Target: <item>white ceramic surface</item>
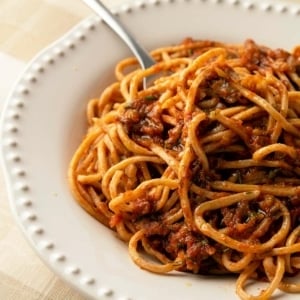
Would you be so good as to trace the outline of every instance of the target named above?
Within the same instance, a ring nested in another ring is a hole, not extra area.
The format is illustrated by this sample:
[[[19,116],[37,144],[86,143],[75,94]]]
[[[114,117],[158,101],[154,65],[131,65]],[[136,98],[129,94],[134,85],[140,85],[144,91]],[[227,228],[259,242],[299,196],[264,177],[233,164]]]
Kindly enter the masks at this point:
[[[81,23],[68,34],[39,54],[28,66],[17,82],[8,98],[1,122],[2,161],[4,166],[10,201],[16,219],[28,240],[45,263],[61,277],[88,297],[101,299],[122,300],[209,299],[235,299],[235,279],[205,277],[176,273],[161,276],[142,271],[133,264],[128,255],[126,246],[121,242],[107,229],[93,219],[75,203],[69,191],[66,177],[68,164],[85,131],[85,118],[84,111],[88,99],[99,94],[103,87],[113,80],[113,69],[116,62],[121,58],[130,54],[120,40],[96,17],[91,17]],[[300,27],[300,6],[284,4],[233,0],[168,0],[146,1],[140,0],[116,9],[121,19],[147,49],[180,41],[187,36],[203,39],[213,39],[228,42],[241,42],[248,38],[254,38],[257,42],[276,47],[283,47],[289,49],[300,42],[300,36],[297,32]],[[285,295],[283,299],[298,299],[300,295]]]

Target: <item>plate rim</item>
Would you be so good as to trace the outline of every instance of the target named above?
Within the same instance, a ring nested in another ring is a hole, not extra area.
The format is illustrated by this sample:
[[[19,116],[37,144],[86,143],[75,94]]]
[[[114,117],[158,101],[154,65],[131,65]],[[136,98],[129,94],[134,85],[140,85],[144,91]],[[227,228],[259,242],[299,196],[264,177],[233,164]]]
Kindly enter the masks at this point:
[[[35,77],[31,75],[31,70],[35,69],[40,73],[44,72],[42,65],[39,64],[45,57],[49,57],[47,63],[51,65],[54,54],[59,55],[63,55],[63,53],[55,52],[57,46],[69,40],[69,44],[66,47],[70,49],[84,38],[83,31],[86,35],[92,27],[97,25],[101,22],[100,18],[94,15],[90,15],[74,26],[59,38],[37,53],[26,65],[17,78],[4,102],[0,118],[1,150],[1,162],[9,204],[15,220],[23,235],[33,250],[50,269],[60,278],[86,297],[109,299],[114,299],[113,289],[96,286],[97,290],[101,289],[101,295],[97,292],[95,292],[95,283],[93,278],[85,275],[83,270],[77,269],[71,269],[65,272],[66,265],[60,263],[65,263],[66,257],[50,242],[42,245],[37,242],[43,234],[43,228],[39,225],[35,215],[30,213],[25,216],[20,216],[17,210],[23,210],[27,213],[32,204],[27,196],[30,191],[30,185],[27,184],[26,177],[26,172],[19,167],[20,156],[18,154],[18,146],[14,136],[18,129],[15,125],[18,121],[18,115],[11,116],[10,106],[12,101],[20,101],[15,103],[16,107],[22,110],[23,101],[30,93],[28,86],[36,81]],[[272,12],[299,15],[300,18],[300,4],[293,4],[280,1],[275,3],[270,1],[244,0],[198,0],[199,3],[211,3],[217,5],[225,3],[229,5],[242,5],[247,9],[252,10],[256,5],[259,10],[272,13]],[[117,14],[123,15],[144,5],[145,6],[157,5],[162,2],[172,5],[178,2],[190,2],[193,0],[157,0],[143,1],[136,0],[130,1],[128,0],[120,5],[116,5],[112,7],[112,11]],[[16,198],[23,199],[21,204],[16,204]],[[51,258],[49,253],[54,253],[55,258]],[[73,274],[76,278],[71,277],[66,273]],[[78,281],[82,282],[82,285],[78,285]],[[45,255],[45,248],[48,252]]]

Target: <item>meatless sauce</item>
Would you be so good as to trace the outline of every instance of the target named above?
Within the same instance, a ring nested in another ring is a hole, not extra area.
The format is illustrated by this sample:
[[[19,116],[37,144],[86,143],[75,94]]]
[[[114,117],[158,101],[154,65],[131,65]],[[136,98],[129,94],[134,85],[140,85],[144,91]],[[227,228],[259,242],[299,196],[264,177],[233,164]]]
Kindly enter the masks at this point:
[[[206,274],[214,270],[216,262],[210,257],[216,253],[223,253],[227,249],[208,238],[190,228],[182,221],[171,225],[165,224],[160,215],[155,213],[151,204],[151,199],[141,198],[135,203],[134,217],[139,227],[144,229],[151,245],[171,259],[175,259],[179,252],[183,252],[187,262],[181,270]],[[297,178],[293,170],[278,168],[251,167],[240,169],[219,169],[220,164],[225,161],[251,158],[254,151],[270,143],[270,137],[266,135],[256,135],[255,128],[264,129],[266,116],[263,112],[253,116],[255,119],[240,125],[238,120],[235,125],[245,131],[246,140],[239,140],[238,136],[233,137],[241,146],[241,152],[235,152],[234,157],[230,153],[222,152],[214,152],[208,155],[210,166],[209,172],[204,171],[199,160],[193,161],[189,176],[190,181],[201,187],[211,190],[210,182],[216,180],[230,180],[236,183],[263,184],[299,185],[300,179],[296,179],[296,183],[289,183],[289,177]],[[184,120],[181,111],[177,114],[176,125],[166,124],[162,118],[162,111],[156,103],[161,94],[154,94],[143,99],[135,99],[119,119],[130,137],[138,144],[147,147],[150,142],[160,145],[175,157],[182,151],[185,138]],[[214,228],[227,228],[227,235],[239,240],[247,240],[251,234],[253,243],[262,242],[269,239],[271,235],[281,223],[281,218],[278,214],[279,209],[272,199],[265,198],[254,202],[239,203],[223,209],[219,209],[206,214],[205,217]],[[293,55],[281,49],[273,50],[257,46],[253,41],[247,40],[244,49],[239,55],[242,64],[253,73],[271,71],[275,75],[277,70],[288,75],[292,71],[300,71],[300,50]],[[215,70],[211,72],[200,86],[195,103],[208,114],[217,107],[221,109],[238,105],[247,105],[249,100],[242,96],[230,83],[226,78],[220,78]],[[293,229],[300,224],[300,195],[295,195],[290,198],[280,198],[290,209]],[[206,133],[221,125],[207,118],[201,125],[197,132],[199,140]],[[202,200],[190,190],[189,196],[194,209]],[[258,230],[257,226],[264,219],[269,221],[271,227],[265,233],[263,229]],[[204,108],[200,106],[202,102],[213,98],[217,104],[213,107]],[[257,90],[257,82],[248,82],[248,88]],[[196,58],[203,49],[197,53],[197,50],[190,51],[189,55]],[[274,156],[270,155],[269,160],[278,159],[278,154],[274,154]],[[290,158],[284,156],[279,158],[290,163]],[[207,42],[207,49],[217,43]],[[290,79],[286,84],[288,89],[293,83]],[[300,166],[300,161],[293,161],[293,165]],[[226,141],[223,141],[222,147],[226,147]],[[192,41],[188,39],[183,42],[188,43]],[[220,196],[227,194],[223,191]],[[232,53],[233,58],[236,53]],[[294,88],[298,88],[295,84]]]

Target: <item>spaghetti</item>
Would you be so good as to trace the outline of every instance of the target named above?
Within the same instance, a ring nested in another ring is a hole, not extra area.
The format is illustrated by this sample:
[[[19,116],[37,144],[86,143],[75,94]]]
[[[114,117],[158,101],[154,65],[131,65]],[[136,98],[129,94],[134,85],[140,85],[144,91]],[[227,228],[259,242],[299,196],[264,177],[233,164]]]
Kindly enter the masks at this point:
[[[269,299],[276,289],[293,293],[300,292],[300,284],[285,280],[299,273],[300,267],[300,49],[296,48],[292,53],[259,45],[250,39],[239,45],[230,45],[217,42],[186,39],[180,44],[153,50],[152,55],[158,63],[145,70],[140,70],[134,58],[125,59],[116,66],[116,82],[105,89],[100,97],[90,101],[87,108],[88,132],[73,157],[69,170],[70,185],[75,198],[84,209],[102,223],[116,231],[119,237],[128,243],[130,256],[137,265],[152,272],[163,273],[175,270],[203,274],[237,274],[236,292],[241,299]],[[254,279],[268,282],[267,287],[258,295],[252,295],[247,288],[247,283]],[[149,87],[143,88],[143,78],[157,73],[161,74]]]

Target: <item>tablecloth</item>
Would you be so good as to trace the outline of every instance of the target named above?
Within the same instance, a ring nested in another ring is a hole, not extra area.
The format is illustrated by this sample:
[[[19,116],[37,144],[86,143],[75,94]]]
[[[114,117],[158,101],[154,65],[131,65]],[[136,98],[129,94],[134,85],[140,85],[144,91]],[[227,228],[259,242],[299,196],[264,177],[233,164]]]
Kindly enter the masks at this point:
[[[60,37],[80,21],[92,13],[90,9],[79,0],[0,0],[0,113],[3,107],[4,101],[19,74],[30,60],[42,49]],[[40,259],[27,242],[15,221],[10,209],[2,172],[0,174],[0,300],[40,300],[44,299],[51,300],[80,300],[85,299],[67,284],[58,278]],[[109,7],[120,4],[123,0],[102,1]]]
[[[42,49],[69,30],[82,19],[91,14],[91,10],[84,5],[80,0],[0,0],[0,112],[3,107],[3,103],[16,78],[26,64]],[[52,271],[48,269],[26,242],[11,213],[8,202],[6,189],[4,184],[3,175],[1,170],[0,175],[0,300],[8,300],[23,299],[27,300],[56,299],[66,299],[79,300],[84,298],[55,275]],[[120,4],[123,0],[102,1],[110,7]],[[300,0],[285,0],[289,2],[296,2]]]

